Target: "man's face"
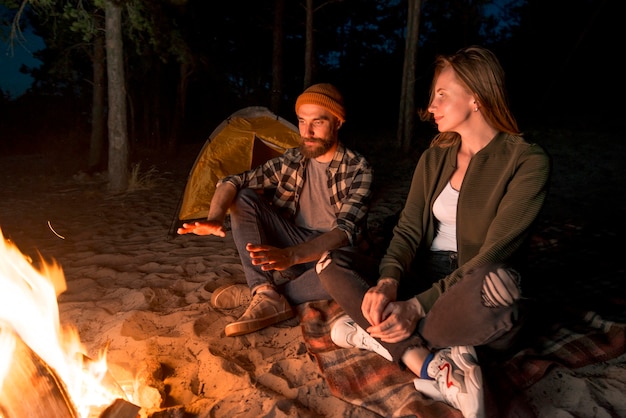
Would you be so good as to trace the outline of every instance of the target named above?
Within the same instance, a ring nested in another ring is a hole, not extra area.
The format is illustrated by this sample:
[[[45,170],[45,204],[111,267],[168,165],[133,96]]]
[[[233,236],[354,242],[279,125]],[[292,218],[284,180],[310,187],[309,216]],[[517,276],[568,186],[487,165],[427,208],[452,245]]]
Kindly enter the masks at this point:
[[[299,107],[298,112],[299,131],[301,136],[300,149],[303,155],[308,158],[316,158],[324,156],[329,161],[331,160],[336,148],[338,139],[338,130],[342,123],[331,113],[324,108],[320,106],[312,104],[304,104]]]

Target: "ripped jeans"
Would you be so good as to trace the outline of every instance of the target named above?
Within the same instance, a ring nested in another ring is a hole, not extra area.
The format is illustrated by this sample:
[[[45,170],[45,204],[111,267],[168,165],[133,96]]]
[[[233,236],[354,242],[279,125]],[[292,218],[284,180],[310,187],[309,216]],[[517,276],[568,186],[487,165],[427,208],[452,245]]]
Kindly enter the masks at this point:
[[[393,343],[380,342],[389,352],[395,361],[399,362],[406,349],[419,346],[434,350],[452,346],[476,346],[487,345],[499,348],[505,348],[513,333],[518,330],[519,302],[520,297],[519,284],[519,275],[514,270],[506,269],[501,265],[493,265],[475,269],[466,275],[456,284],[440,296],[432,307],[418,323],[417,328],[411,336],[401,342]],[[355,320],[362,328],[367,329],[370,325],[363,315],[361,309],[361,303],[367,290],[376,284],[378,269],[378,261],[365,258],[357,254],[351,254],[338,250],[324,253],[316,268],[322,284],[326,290],[351,318]],[[450,262],[449,257],[442,257],[440,263],[430,259],[434,266],[444,270],[456,268],[456,264]],[[398,292],[398,300],[407,300],[417,293],[407,292],[406,283],[401,282]],[[433,282],[439,278],[432,277]]]

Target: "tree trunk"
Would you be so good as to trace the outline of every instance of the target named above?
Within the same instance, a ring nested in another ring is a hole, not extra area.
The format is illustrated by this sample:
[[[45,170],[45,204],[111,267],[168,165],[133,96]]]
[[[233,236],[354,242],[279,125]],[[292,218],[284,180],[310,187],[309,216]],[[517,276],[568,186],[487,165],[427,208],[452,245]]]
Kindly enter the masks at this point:
[[[304,73],[303,88],[305,89],[312,84],[313,77],[314,55],[313,19],[314,11],[313,0],[306,0],[306,12],[305,35],[305,42]]]
[[[102,158],[104,147],[106,130],[105,129],[105,119],[106,115],[105,108],[105,89],[106,85],[105,74],[106,63],[105,56],[105,41],[103,31],[97,31],[94,41],[93,58],[93,86],[92,109],[92,125],[88,164],[88,171],[91,172],[101,168]]]
[[[189,76],[191,73],[192,66],[188,62],[182,61],[179,64],[179,81],[177,87],[176,99],[170,132],[168,137],[167,150],[168,155],[175,155],[178,147],[178,139],[182,132],[182,128],[185,117],[185,105],[187,98]]]
[[[416,107],[415,106],[415,85],[419,31],[421,0],[408,0],[407,30],[400,100],[398,128],[397,135],[397,142],[400,149],[405,152],[410,150],[415,128]]]
[[[281,113],[282,86],[283,84],[283,40],[284,36],[283,31],[283,24],[285,4],[285,0],[275,0],[273,35],[272,77],[271,98],[270,107],[273,112],[278,115]]]
[[[105,2],[106,40],[109,110],[108,118],[109,140],[109,160],[108,164],[109,186],[109,192],[120,192],[125,191],[128,185],[129,174],[128,169],[128,140],[126,106],[125,99],[126,95],[123,58],[122,26],[121,7],[111,0]]]

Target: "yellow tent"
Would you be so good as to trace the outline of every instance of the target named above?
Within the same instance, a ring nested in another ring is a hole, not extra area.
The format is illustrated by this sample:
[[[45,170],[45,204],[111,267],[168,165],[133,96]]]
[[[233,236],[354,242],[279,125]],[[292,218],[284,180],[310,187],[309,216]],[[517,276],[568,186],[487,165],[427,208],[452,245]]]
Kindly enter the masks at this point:
[[[271,158],[281,155],[286,149],[299,146],[300,135],[296,126],[273,113],[264,107],[247,107],[234,113],[220,124],[212,133],[200,152],[189,175],[178,215],[180,221],[206,218],[212,197],[218,180],[227,175],[239,173],[259,165]]]

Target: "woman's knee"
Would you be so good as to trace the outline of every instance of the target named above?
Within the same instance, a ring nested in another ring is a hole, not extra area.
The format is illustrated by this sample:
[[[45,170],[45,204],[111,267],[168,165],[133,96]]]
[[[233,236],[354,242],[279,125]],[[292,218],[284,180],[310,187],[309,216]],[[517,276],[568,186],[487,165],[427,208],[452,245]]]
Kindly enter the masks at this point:
[[[520,274],[515,270],[502,264],[489,267],[484,271],[482,283],[481,296],[482,304],[487,307],[491,308],[508,307],[513,305],[521,298],[520,281]]]

